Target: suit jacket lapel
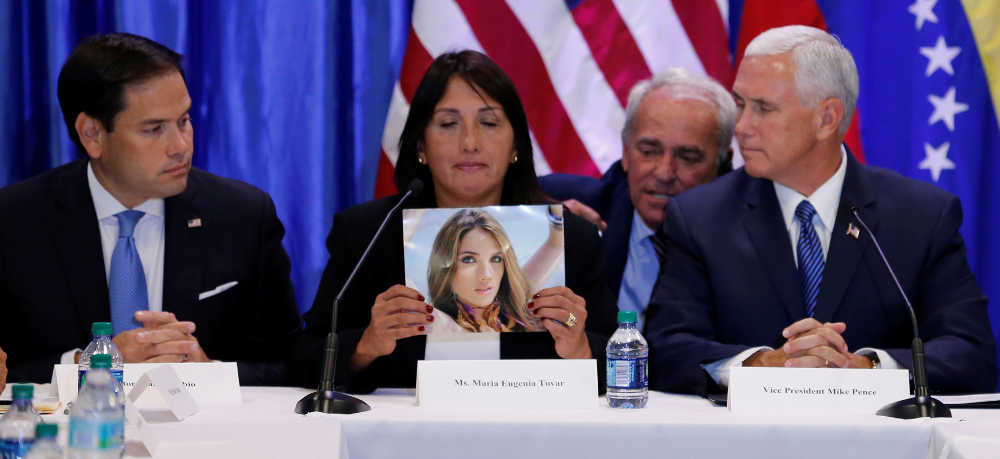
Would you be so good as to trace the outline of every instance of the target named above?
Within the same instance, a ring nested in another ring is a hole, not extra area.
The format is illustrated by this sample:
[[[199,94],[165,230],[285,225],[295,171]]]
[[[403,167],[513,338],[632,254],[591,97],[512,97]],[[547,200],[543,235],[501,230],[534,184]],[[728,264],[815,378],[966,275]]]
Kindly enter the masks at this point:
[[[69,292],[75,307],[79,324],[89,337],[92,321],[110,321],[109,298],[99,225],[86,177],[86,161],[79,161],[78,166],[73,168],[62,180],[54,180],[52,192],[54,212],[49,212],[58,259],[62,266]]]
[[[767,273],[777,297],[785,308],[788,315],[789,323],[803,318],[805,314],[804,300],[798,278],[788,232],[786,228],[773,186],[770,181],[751,178],[751,183],[746,196],[748,211],[741,220],[758,255],[758,266]]]
[[[848,225],[859,226],[850,212],[850,204],[857,206],[859,210],[875,206],[874,197],[861,165],[855,160],[851,154],[847,154],[847,167],[841,194],[841,200],[831,236],[827,259],[816,307],[815,318],[822,322],[832,321],[835,313],[842,303],[844,295],[861,259],[863,244],[870,243],[865,241],[867,235],[862,231],[858,239],[847,233]],[[864,213],[865,221],[874,232],[877,225],[877,219],[873,211]]]
[[[210,218],[201,214],[197,202],[198,185],[196,176],[193,172],[189,177],[189,182],[186,190],[179,195],[165,199],[165,248],[163,290],[163,310],[173,312],[179,317],[184,317],[190,320],[197,304],[198,289],[202,283],[204,262],[202,257],[207,256],[204,245],[206,227],[212,224]]]

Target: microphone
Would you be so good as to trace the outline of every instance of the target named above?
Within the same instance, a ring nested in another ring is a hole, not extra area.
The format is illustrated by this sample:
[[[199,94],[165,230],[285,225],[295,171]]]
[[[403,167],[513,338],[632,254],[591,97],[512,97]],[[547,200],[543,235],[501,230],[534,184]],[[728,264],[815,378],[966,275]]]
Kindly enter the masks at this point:
[[[302,398],[296,403],[295,412],[299,414],[306,414],[312,412],[321,412],[331,414],[351,414],[371,410],[370,406],[360,399],[333,390],[336,364],[336,353],[338,345],[337,322],[340,302],[355,276],[367,258],[373,246],[383,231],[388,222],[408,199],[421,193],[424,185],[420,178],[415,178],[410,183],[407,190],[393,208],[387,214],[337,295],[332,304],[331,328],[326,341],[322,376],[317,391]]]
[[[911,348],[913,364],[914,397],[895,402],[876,411],[878,415],[903,419],[911,419],[921,417],[951,417],[950,409],[940,401],[930,396],[925,367],[925,357],[923,343],[919,336],[918,323],[914,310],[891,265],[887,259],[875,235],[864,222],[855,206],[845,200],[844,205],[848,207],[850,212],[871,239],[881,258],[906,306],[910,316],[914,337],[911,343]]]

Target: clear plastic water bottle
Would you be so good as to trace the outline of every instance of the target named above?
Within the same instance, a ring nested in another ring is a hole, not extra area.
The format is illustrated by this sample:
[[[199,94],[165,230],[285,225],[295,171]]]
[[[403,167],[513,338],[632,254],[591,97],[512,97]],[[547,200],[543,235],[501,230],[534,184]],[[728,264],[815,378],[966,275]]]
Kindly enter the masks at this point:
[[[36,426],[35,437],[35,442],[25,458],[26,459],[62,459],[65,457],[62,449],[57,442],[58,424],[40,423]]]
[[[116,381],[111,374],[111,356],[106,354],[96,354],[91,357],[91,368],[86,377],[86,382],[71,410],[70,417],[69,458],[122,458],[124,442],[124,409],[120,398],[114,394]]]
[[[12,403],[8,411],[0,420],[0,456],[4,459],[23,459],[34,442],[36,425],[41,422],[41,418],[32,403],[34,386],[30,385],[13,385],[12,390]]]
[[[121,383],[123,380],[123,369],[124,361],[121,353],[112,340],[112,324],[109,322],[94,322],[92,325],[92,331],[93,339],[84,350],[80,356],[79,362],[78,390],[84,386],[85,378],[90,365],[91,357],[96,354],[107,354],[111,356],[112,360],[111,374]]]
[[[648,398],[648,371],[647,367],[648,351],[647,343],[638,330],[636,324],[636,311],[619,311],[618,316],[619,327],[609,340],[606,350],[607,360],[607,390],[606,397],[611,408],[641,408],[646,405]]]

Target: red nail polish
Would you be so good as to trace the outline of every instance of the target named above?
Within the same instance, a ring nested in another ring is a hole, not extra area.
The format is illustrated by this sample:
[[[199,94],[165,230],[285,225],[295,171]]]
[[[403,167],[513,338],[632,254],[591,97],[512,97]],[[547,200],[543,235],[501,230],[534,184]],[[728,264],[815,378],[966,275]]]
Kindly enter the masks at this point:
[[[425,298],[422,294],[418,294],[418,298],[420,301],[424,301],[425,299]]]
[[[433,312],[433,308],[429,305],[427,305],[426,308],[425,307],[427,313],[429,314]]]
[[[530,301],[527,305],[528,308],[530,309],[534,308],[534,302],[532,301]]]
[[[537,309],[536,309],[531,312],[535,315],[538,315],[539,314],[539,310]]]
[[[534,293],[533,298],[537,298],[541,296],[541,293],[540,292],[535,294]]]
[[[426,320],[429,322],[433,322],[434,318],[432,315],[428,315],[430,316],[426,316]]]
[[[425,331],[425,327],[424,326],[420,326],[419,325],[418,330],[422,332]]]

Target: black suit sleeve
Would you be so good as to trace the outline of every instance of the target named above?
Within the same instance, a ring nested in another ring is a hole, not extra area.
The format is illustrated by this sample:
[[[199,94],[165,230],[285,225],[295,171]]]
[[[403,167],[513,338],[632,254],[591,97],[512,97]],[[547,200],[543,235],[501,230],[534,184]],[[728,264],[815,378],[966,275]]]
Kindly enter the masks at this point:
[[[567,286],[586,301],[588,316],[586,324],[586,331],[593,358],[597,360],[599,390],[603,393],[606,386],[606,348],[609,337],[617,329],[617,306],[605,283],[600,269],[595,269],[601,259],[602,244],[595,226],[568,212],[563,212],[566,217],[567,233],[566,250]]]
[[[259,243],[255,266],[253,270],[251,302],[243,319],[246,324],[242,335],[244,346],[239,352],[238,366],[242,385],[259,385],[282,384],[286,370],[285,363],[296,333],[300,327],[299,315],[290,278],[290,260],[282,244],[285,231],[278,217],[272,199],[265,193],[260,193],[257,239]]]

